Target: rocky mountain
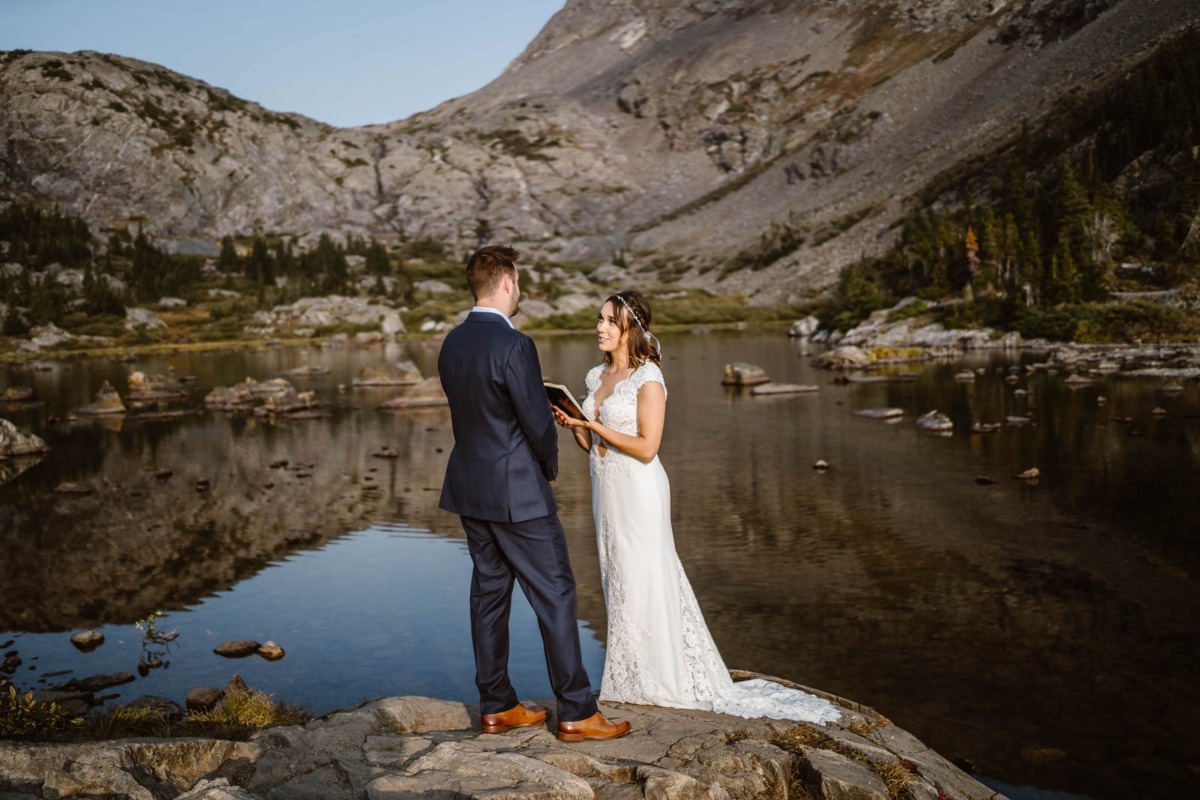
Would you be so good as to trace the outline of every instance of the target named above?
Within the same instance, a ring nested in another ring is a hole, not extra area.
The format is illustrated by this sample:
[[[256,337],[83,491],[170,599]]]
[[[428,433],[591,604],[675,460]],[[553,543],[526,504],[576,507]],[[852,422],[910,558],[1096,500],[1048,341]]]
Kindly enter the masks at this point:
[[[804,300],[829,289],[844,264],[887,247],[902,216],[930,183],[1010,145],[1023,125],[1051,118],[1062,105],[1110,82],[1200,19],[1200,3],[1181,0],[570,0],[517,59],[488,87],[391,124],[339,130],[293,114],[279,114],[153,64],[96,52],[0,54],[0,195],[59,204],[102,228],[139,223],[162,240],[213,240],[225,234],[350,232],[396,239],[434,238],[469,248],[483,238],[510,241],[545,259],[602,262],[622,257],[636,273],[721,291],[747,293],[757,303]]]

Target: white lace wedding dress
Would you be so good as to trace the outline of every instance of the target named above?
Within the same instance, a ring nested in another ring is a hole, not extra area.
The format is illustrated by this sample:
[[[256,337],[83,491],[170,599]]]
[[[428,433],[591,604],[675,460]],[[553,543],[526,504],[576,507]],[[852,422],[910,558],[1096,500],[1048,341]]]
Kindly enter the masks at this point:
[[[594,435],[589,458],[602,584],[608,613],[608,641],[600,698],[605,701],[709,710],[750,718],[765,717],[824,723],[838,719],[839,712],[828,700],[759,679],[734,683],[707,628],[696,599],[675,551],[670,513],[670,485],[657,455],[648,464],[610,447],[601,455],[601,440]],[[649,380],[666,385],[660,368],[647,362],[616,386],[600,406],[600,423],[620,433],[637,435],[637,398],[640,387]],[[587,396],[582,409],[595,419],[595,394],[600,384],[601,365],[586,375]]]

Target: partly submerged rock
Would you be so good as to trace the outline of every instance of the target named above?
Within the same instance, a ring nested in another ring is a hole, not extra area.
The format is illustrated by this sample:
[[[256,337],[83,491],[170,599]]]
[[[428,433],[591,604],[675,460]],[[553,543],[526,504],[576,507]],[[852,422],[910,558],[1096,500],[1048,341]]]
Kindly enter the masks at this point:
[[[784,383],[769,383],[754,386],[750,393],[753,396],[785,395],[811,393],[816,392],[820,389],[815,385],[804,385]]]
[[[124,414],[127,410],[120,396],[106,379],[98,391],[92,404],[78,409],[76,413],[93,416]]]
[[[904,416],[904,410],[900,408],[893,408],[862,409],[854,411],[852,415],[869,419],[882,420],[897,419]]]
[[[770,379],[765,370],[757,365],[741,362],[734,362],[725,364],[722,384],[732,386],[753,386],[768,383]]]
[[[76,633],[71,636],[70,640],[75,647],[84,652],[89,652],[96,649],[105,641],[104,635],[100,632],[96,630],[89,630]]]
[[[947,415],[937,410],[933,410],[923,415],[916,420],[916,425],[920,430],[933,433],[945,433],[953,431],[953,422]]]
[[[285,656],[285,652],[283,648],[274,641],[267,641],[258,647],[257,654],[261,657],[269,661],[273,661],[281,659]]]
[[[215,654],[230,658],[239,658],[251,655],[256,653],[260,646],[259,642],[251,640],[224,641],[213,649]]]

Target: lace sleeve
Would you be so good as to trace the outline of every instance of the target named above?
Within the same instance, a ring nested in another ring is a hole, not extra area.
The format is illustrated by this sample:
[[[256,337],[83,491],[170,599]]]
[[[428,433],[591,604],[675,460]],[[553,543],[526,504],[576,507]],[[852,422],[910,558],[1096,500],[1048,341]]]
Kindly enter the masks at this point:
[[[660,383],[663,387],[665,397],[667,393],[664,377],[661,370],[657,364],[647,361],[631,375],[629,381],[634,392],[638,392],[644,383],[652,381]]]

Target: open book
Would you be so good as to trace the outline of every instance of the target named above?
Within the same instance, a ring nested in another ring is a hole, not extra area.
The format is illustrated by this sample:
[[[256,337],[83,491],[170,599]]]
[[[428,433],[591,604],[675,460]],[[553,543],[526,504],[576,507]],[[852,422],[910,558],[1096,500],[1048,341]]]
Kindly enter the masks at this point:
[[[550,403],[561,410],[569,416],[585,422],[588,418],[569,389],[563,385],[544,382],[545,389]]]

